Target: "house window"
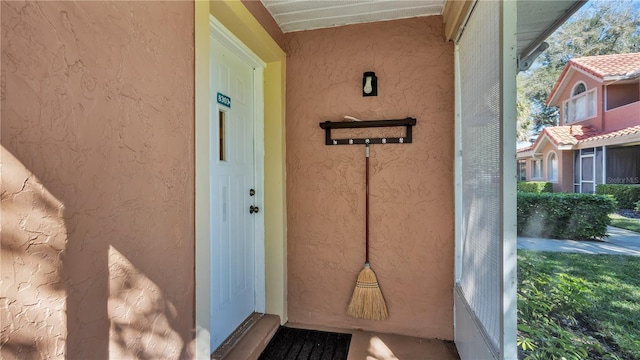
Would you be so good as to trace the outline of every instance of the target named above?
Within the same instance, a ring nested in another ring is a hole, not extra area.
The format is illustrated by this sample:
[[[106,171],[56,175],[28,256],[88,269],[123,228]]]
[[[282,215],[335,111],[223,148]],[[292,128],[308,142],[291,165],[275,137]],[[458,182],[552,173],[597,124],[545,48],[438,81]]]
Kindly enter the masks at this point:
[[[640,102],[640,87],[637,82],[635,83],[617,83],[610,85],[605,88],[606,94],[606,109],[611,110],[620,107],[638,102]]]
[[[586,87],[584,83],[581,82],[576,85],[575,86],[572,93],[572,96],[576,96],[585,92],[586,91]]]
[[[640,145],[636,145],[634,146],[618,147],[612,148],[606,147],[606,184],[640,184]]]
[[[571,98],[563,102],[563,124],[566,125],[586,119],[596,116],[596,88],[587,91],[584,83],[580,82],[573,89]]]
[[[517,177],[518,181],[525,181],[526,179],[526,161],[524,160],[519,160],[517,164]]]
[[[549,181],[556,182],[558,179],[558,163],[557,159],[556,154],[552,152],[548,155],[547,162],[547,180]]]
[[[537,160],[532,160],[532,178],[534,179],[538,179],[542,178],[542,159],[535,159]]]

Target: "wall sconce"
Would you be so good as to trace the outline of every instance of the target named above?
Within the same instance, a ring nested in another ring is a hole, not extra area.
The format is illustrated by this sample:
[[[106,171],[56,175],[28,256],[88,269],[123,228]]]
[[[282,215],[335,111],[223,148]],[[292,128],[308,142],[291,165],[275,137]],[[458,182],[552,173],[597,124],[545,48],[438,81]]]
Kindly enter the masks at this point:
[[[375,72],[365,72],[363,76],[363,95],[364,97],[369,96],[377,96],[377,78],[375,74]]]

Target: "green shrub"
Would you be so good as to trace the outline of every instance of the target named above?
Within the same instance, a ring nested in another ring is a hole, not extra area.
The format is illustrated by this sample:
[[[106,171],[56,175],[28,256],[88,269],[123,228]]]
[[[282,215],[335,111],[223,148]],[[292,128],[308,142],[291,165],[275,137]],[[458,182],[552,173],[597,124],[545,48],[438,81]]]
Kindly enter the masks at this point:
[[[562,239],[574,239],[578,240],[602,238],[606,235],[606,229],[611,221],[608,215],[616,209],[615,200],[609,196],[601,195],[570,193],[541,193],[541,194],[518,192],[517,201],[517,220],[518,234],[525,236]]]
[[[637,203],[636,201],[635,207],[635,211],[640,212],[640,201],[638,201]]]
[[[582,315],[582,309],[588,309],[590,305],[588,297],[591,292],[585,280],[565,273],[549,274],[542,272],[533,264],[519,257],[518,262],[517,310],[518,314],[518,327],[517,344],[525,360],[560,359],[586,359],[588,355],[587,347],[578,341],[576,337],[567,327],[578,323],[577,317]]]
[[[519,181],[517,185],[517,190],[519,191],[531,193],[553,193],[553,184],[549,182],[537,181]]]
[[[638,201],[640,201],[640,185],[630,184],[598,184],[596,187],[596,194],[611,195],[617,200],[619,209],[633,209]]]

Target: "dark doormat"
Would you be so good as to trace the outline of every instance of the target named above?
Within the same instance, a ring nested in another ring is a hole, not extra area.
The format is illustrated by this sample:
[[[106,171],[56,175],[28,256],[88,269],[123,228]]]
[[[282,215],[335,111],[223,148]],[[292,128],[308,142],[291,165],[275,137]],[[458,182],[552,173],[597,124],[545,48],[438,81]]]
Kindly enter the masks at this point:
[[[351,334],[346,334],[303,329],[292,328],[281,326],[276,333],[259,358],[261,360],[346,360],[351,339]]]

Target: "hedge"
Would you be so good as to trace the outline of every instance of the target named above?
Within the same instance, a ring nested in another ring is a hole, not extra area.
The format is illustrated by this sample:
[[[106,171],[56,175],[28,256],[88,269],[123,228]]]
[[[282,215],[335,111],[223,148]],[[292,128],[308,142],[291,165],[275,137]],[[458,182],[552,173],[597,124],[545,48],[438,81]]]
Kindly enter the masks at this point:
[[[549,182],[537,181],[519,181],[517,184],[517,190],[522,192],[533,193],[553,193],[553,184]]]
[[[518,235],[533,237],[582,240],[603,238],[606,234],[607,227],[611,221],[608,215],[616,209],[615,200],[609,196],[588,194],[570,193],[541,193],[541,194],[518,192],[517,201],[517,217]]]
[[[640,199],[640,185],[630,184],[598,184],[596,187],[596,193],[604,195],[611,195],[617,200],[619,209],[634,209],[635,205]]]

